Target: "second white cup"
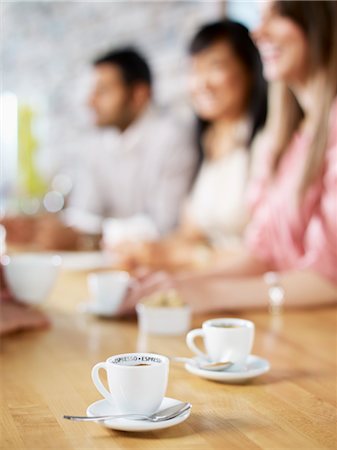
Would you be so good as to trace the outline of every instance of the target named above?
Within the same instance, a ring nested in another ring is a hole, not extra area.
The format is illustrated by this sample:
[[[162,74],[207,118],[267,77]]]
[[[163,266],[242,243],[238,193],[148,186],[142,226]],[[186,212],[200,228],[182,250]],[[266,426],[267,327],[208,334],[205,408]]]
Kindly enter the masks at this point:
[[[112,271],[108,272],[102,272],[92,273],[88,275],[88,286],[97,310],[104,314],[114,314],[118,309],[123,299],[132,280],[132,279],[128,273],[123,271]]]
[[[201,329],[196,329],[191,331],[187,334],[186,341],[189,348],[197,355],[215,362],[222,361],[229,361],[240,364],[244,364],[252,349],[254,337],[254,323],[250,321],[236,318],[219,318],[204,322]],[[197,347],[194,341],[198,336],[202,337],[205,344],[206,354]]]

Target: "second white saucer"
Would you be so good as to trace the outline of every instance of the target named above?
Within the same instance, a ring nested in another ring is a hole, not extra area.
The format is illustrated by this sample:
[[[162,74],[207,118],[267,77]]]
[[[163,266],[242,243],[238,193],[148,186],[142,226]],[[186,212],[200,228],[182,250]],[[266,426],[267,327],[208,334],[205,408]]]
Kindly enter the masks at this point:
[[[197,367],[192,363],[186,363],[185,367],[187,371],[193,374],[207,379],[229,383],[241,383],[261,375],[269,371],[271,366],[267,360],[254,355],[249,355],[245,369],[238,369],[234,366],[227,369],[223,371],[213,371],[202,369]],[[194,359],[198,360],[198,357],[194,358]]]
[[[191,410],[189,410],[174,418],[160,422],[152,422],[145,420],[115,419],[102,421],[96,423],[102,424],[108,428],[123,431],[128,431],[139,432],[156,430],[168,428],[180,424],[188,418]],[[86,410],[87,416],[94,416],[112,414],[116,414],[114,407],[106,399],[93,402]],[[175,405],[181,403],[179,400],[165,397],[162,402],[158,410],[161,410]]]

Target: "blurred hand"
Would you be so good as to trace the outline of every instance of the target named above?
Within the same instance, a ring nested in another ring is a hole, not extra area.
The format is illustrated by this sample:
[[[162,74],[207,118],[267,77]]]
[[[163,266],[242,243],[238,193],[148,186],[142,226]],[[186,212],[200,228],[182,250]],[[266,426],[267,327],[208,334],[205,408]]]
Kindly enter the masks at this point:
[[[194,242],[186,241],[182,239],[171,238],[159,241],[143,242],[125,242],[113,247],[105,247],[123,267],[126,267],[130,270],[143,266],[152,269],[152,271],[163,270],[174,272],[188,269],[205,264],[210,259],[210,251],[206,247]]]
[[[106,251],[112,256],[115,263],[118,267],[122,267],[127,270],[131,271],[138,267],[146,264],[147,259],[146,254],[147,256],[146,244],[141,242],[135,242],[125,241],[113,246],[107,244],[103,242],[102,245],[105,251]]]
[[[39,219],[36,225],[34,242],[40,249],[47,250],[74,250],[78,248],[78,241],[80,234],[75,230],[66,226],[54,215],[45,215]]]
[[[38,216],[26,216],[6,217],[2,219],[0,223],[6,228],[6,241],[11,244],[30,244],[37,247],[42,250],[75,250],[79,246],[78,241],[80,234],[75,230],[66,226],[58,219],[56,215],[49,214]]]
[[[156,272],[154,273],[144,272],[136,276],[134,283],[130,288],[118,312],[119,315],[125,315],[133,312],[136,304],[143,298],[148,296],[158,291],[165,291],[170,289],[175,288],[175,281],[173,277],[169,274],[165,272]]]
[[[1,309],[0,320],[0,335],[8,334],[17,331],[25,329],[34,329],[45,328],[49,326],[49,321],[47,317],[41,312],[31,307],[25,306],[18,303],[12,300],[12,301],[1,302],[0,305]]]
[[[6,239],[8,243],[13,244],[27,244],[32,242],[35,236],[36,224],[38,219],[34,216],[14,216],[12,217],[5,217],[1,219],[0,223],[5,227],[6,231]]]

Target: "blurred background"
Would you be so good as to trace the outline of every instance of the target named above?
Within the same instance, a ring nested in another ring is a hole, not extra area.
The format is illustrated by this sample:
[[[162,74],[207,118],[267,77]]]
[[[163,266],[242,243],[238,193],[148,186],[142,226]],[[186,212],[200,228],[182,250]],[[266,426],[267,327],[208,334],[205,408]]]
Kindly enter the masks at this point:
[[[20,212],[32,214],[40,210],[59,211],[63,206],[63,199],[70,191],[79,156],[83,157],[95,144],[97,133],[103,133],[93,125],[86,102],[90,86],[91,64],[93,59],[111,48],[131,44],[137,46],[149,60],[154,74],[155,84],[155,99],[160,105],[174,109],[175,113],[186,119],[191,115],[188,104],[185,85],[186,48],[191,37],[202,23],[225,16],[239,20],[251,28],[258,22],[259,12],[257,1],[154,1],[122,0],[118,1],[94,2],[42,1],[38,2],[16,1],[1,3],[1,76],[1,213]]]

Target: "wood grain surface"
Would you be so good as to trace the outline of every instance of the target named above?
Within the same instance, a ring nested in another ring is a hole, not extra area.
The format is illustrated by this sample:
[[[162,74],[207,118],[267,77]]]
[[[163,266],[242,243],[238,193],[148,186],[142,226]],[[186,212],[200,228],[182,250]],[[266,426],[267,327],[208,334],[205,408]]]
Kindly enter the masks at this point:
[[[171,355],[188,356],[189,352],[182,337],[143,336],[138,334],[136,320],[105,320],[80,314],[77,310],[78,303],[87,299],[86,272],[63,272],[46,306],[46,311],[52,321],[52,327],[45,331],[26,332],[3,338],[1,346],[1,449],[61,450],[82,449],[245,449],[336,449],[336,308],[326,308],[287,312],[281,317],[272,317],[266,312],[248,312],[240,316],[253,320],[256,325],[256,337],[253,352],[270,360],[271,371],[247,384],[229,385],[202,379],[186,372],[183,367],[171,365],[168,396],[194,404],[190,418],[179,426],[160,431],[141,433],[130,433],[114,431],[92,423],[73,423],[62,419],[63,414],[84,414],[88,405],[101,397],[91,382],[90,372],[93,365],[114,354],[141,350]],[[192,327],[199,327],[203,321],[213,316],[195,316]],[[225,316],[236,316],[227,312]]]

